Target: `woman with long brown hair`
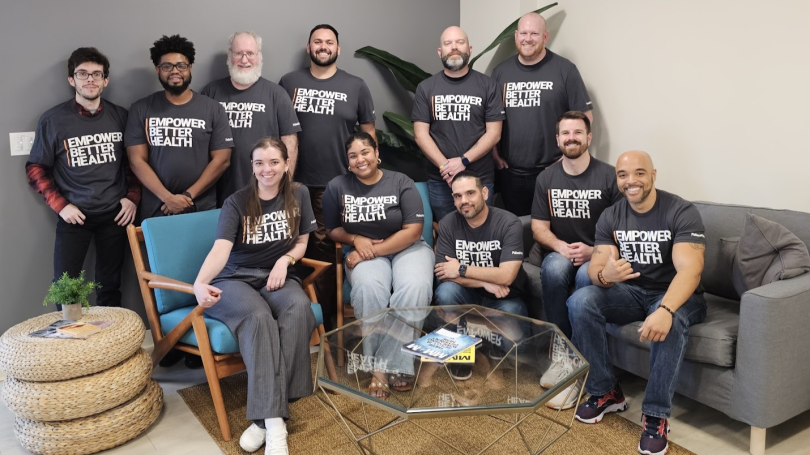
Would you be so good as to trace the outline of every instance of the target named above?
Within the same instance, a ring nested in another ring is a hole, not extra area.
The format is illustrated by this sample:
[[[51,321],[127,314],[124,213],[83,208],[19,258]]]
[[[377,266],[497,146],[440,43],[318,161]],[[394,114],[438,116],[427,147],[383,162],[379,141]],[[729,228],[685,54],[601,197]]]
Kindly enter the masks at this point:
[[[288,172],[289,162],[287,149],[280,140],[267,137],[256,143],[250,156],[254,178],[246,187],[230,196],[224,203],[219,219],[216,240],[194,283],[194,289],[198,304],[207,308],[206,315],[226,324],[237,340],[248,374],[247,418],[255,422],[241,435],[240,444],[247,452],[254,452],[267,440],[265,454],[288,454],[285,420],[289,418],[288,401],[310,395],[313,391],[309,357],[309,337],[316,324],[309,301],[292,266],[305,255],[308,235],[316,226],[306,186],[294,184]]]

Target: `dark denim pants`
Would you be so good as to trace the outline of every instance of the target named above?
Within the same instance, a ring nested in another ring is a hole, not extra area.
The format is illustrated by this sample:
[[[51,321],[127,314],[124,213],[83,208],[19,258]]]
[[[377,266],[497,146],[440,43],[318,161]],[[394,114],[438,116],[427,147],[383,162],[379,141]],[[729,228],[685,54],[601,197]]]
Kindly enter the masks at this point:
[[[569,340],[572,336],[572,328],[569,319],[569,314],[566,302],[571,294],[575,291],[586,286],[593,285],[587,273],[589,261],[576,268],[569,259],[556,252],[548,253],[543,259],[541,266],[541,277],[542,300],[547,320],[556,325]]]
[[[591,365],[586,390],[589,394],[600,396],[606,394],[615,387],[616,381],[613,375],[612,362],[608,351],[606,323],[625,324],[636,321],[642,321],[659,307],[666,291],[647,290],[625,283],[617,283],[609,288],[590,286],[580,289],[569,298],[567,303],[574,336],[573,343]],[[664,341],[650,343],[650,367],[649,376],[641,411],[649,417],[670,418],[672,400],[679,371],[687,345],[690,326],[702,322],[706,315],[706,303],[702,294],[693,294],[675,313],[672,326]]]

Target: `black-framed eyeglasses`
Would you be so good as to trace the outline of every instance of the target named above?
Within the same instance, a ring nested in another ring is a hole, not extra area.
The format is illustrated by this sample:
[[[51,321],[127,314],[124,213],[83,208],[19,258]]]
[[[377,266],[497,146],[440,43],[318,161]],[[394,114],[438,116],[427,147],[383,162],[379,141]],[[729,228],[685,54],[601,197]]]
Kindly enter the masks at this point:
[[[170,63],[163,63],[156,66],[163,72],[171,72],[176,67],[178,71],[183,72],[187,71],[190,66],[189,64],[182,62],[174,64]]]
[[[105,73],[100,71],[96,71],[91,73],[86,71],[81,70],[74,73],[74,78],[81,80],[87,80],[91,75],[93,80],[99,81],[105,78]]]

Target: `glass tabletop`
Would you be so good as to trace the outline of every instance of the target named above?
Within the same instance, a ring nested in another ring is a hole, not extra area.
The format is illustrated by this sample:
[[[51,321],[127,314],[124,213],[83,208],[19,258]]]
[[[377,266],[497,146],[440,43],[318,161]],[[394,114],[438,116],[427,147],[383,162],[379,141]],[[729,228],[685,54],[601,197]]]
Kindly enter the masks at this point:
[[[572,344],[553,324],[475,305],[393,308],[353,322],[322,336],[317,369],[317,385],[323,389],[353,397],[364,402],[409,418],[518,412],[528,412],[544,403],[587,373],[589,366]],[[482,340],[479,345],[443,362],[438,362],[404,351],[402,347],[439,328],[478,337]]]

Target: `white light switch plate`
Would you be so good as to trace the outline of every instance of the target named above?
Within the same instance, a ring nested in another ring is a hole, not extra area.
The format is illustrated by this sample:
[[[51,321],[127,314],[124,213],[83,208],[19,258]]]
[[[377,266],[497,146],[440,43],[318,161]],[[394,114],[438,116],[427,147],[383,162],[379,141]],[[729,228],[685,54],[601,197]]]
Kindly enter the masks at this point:
[[[9,133],[10,146],[11,156],[20,155],[29,155],[34,141],[35,132],[22,132],[20,133]]]

